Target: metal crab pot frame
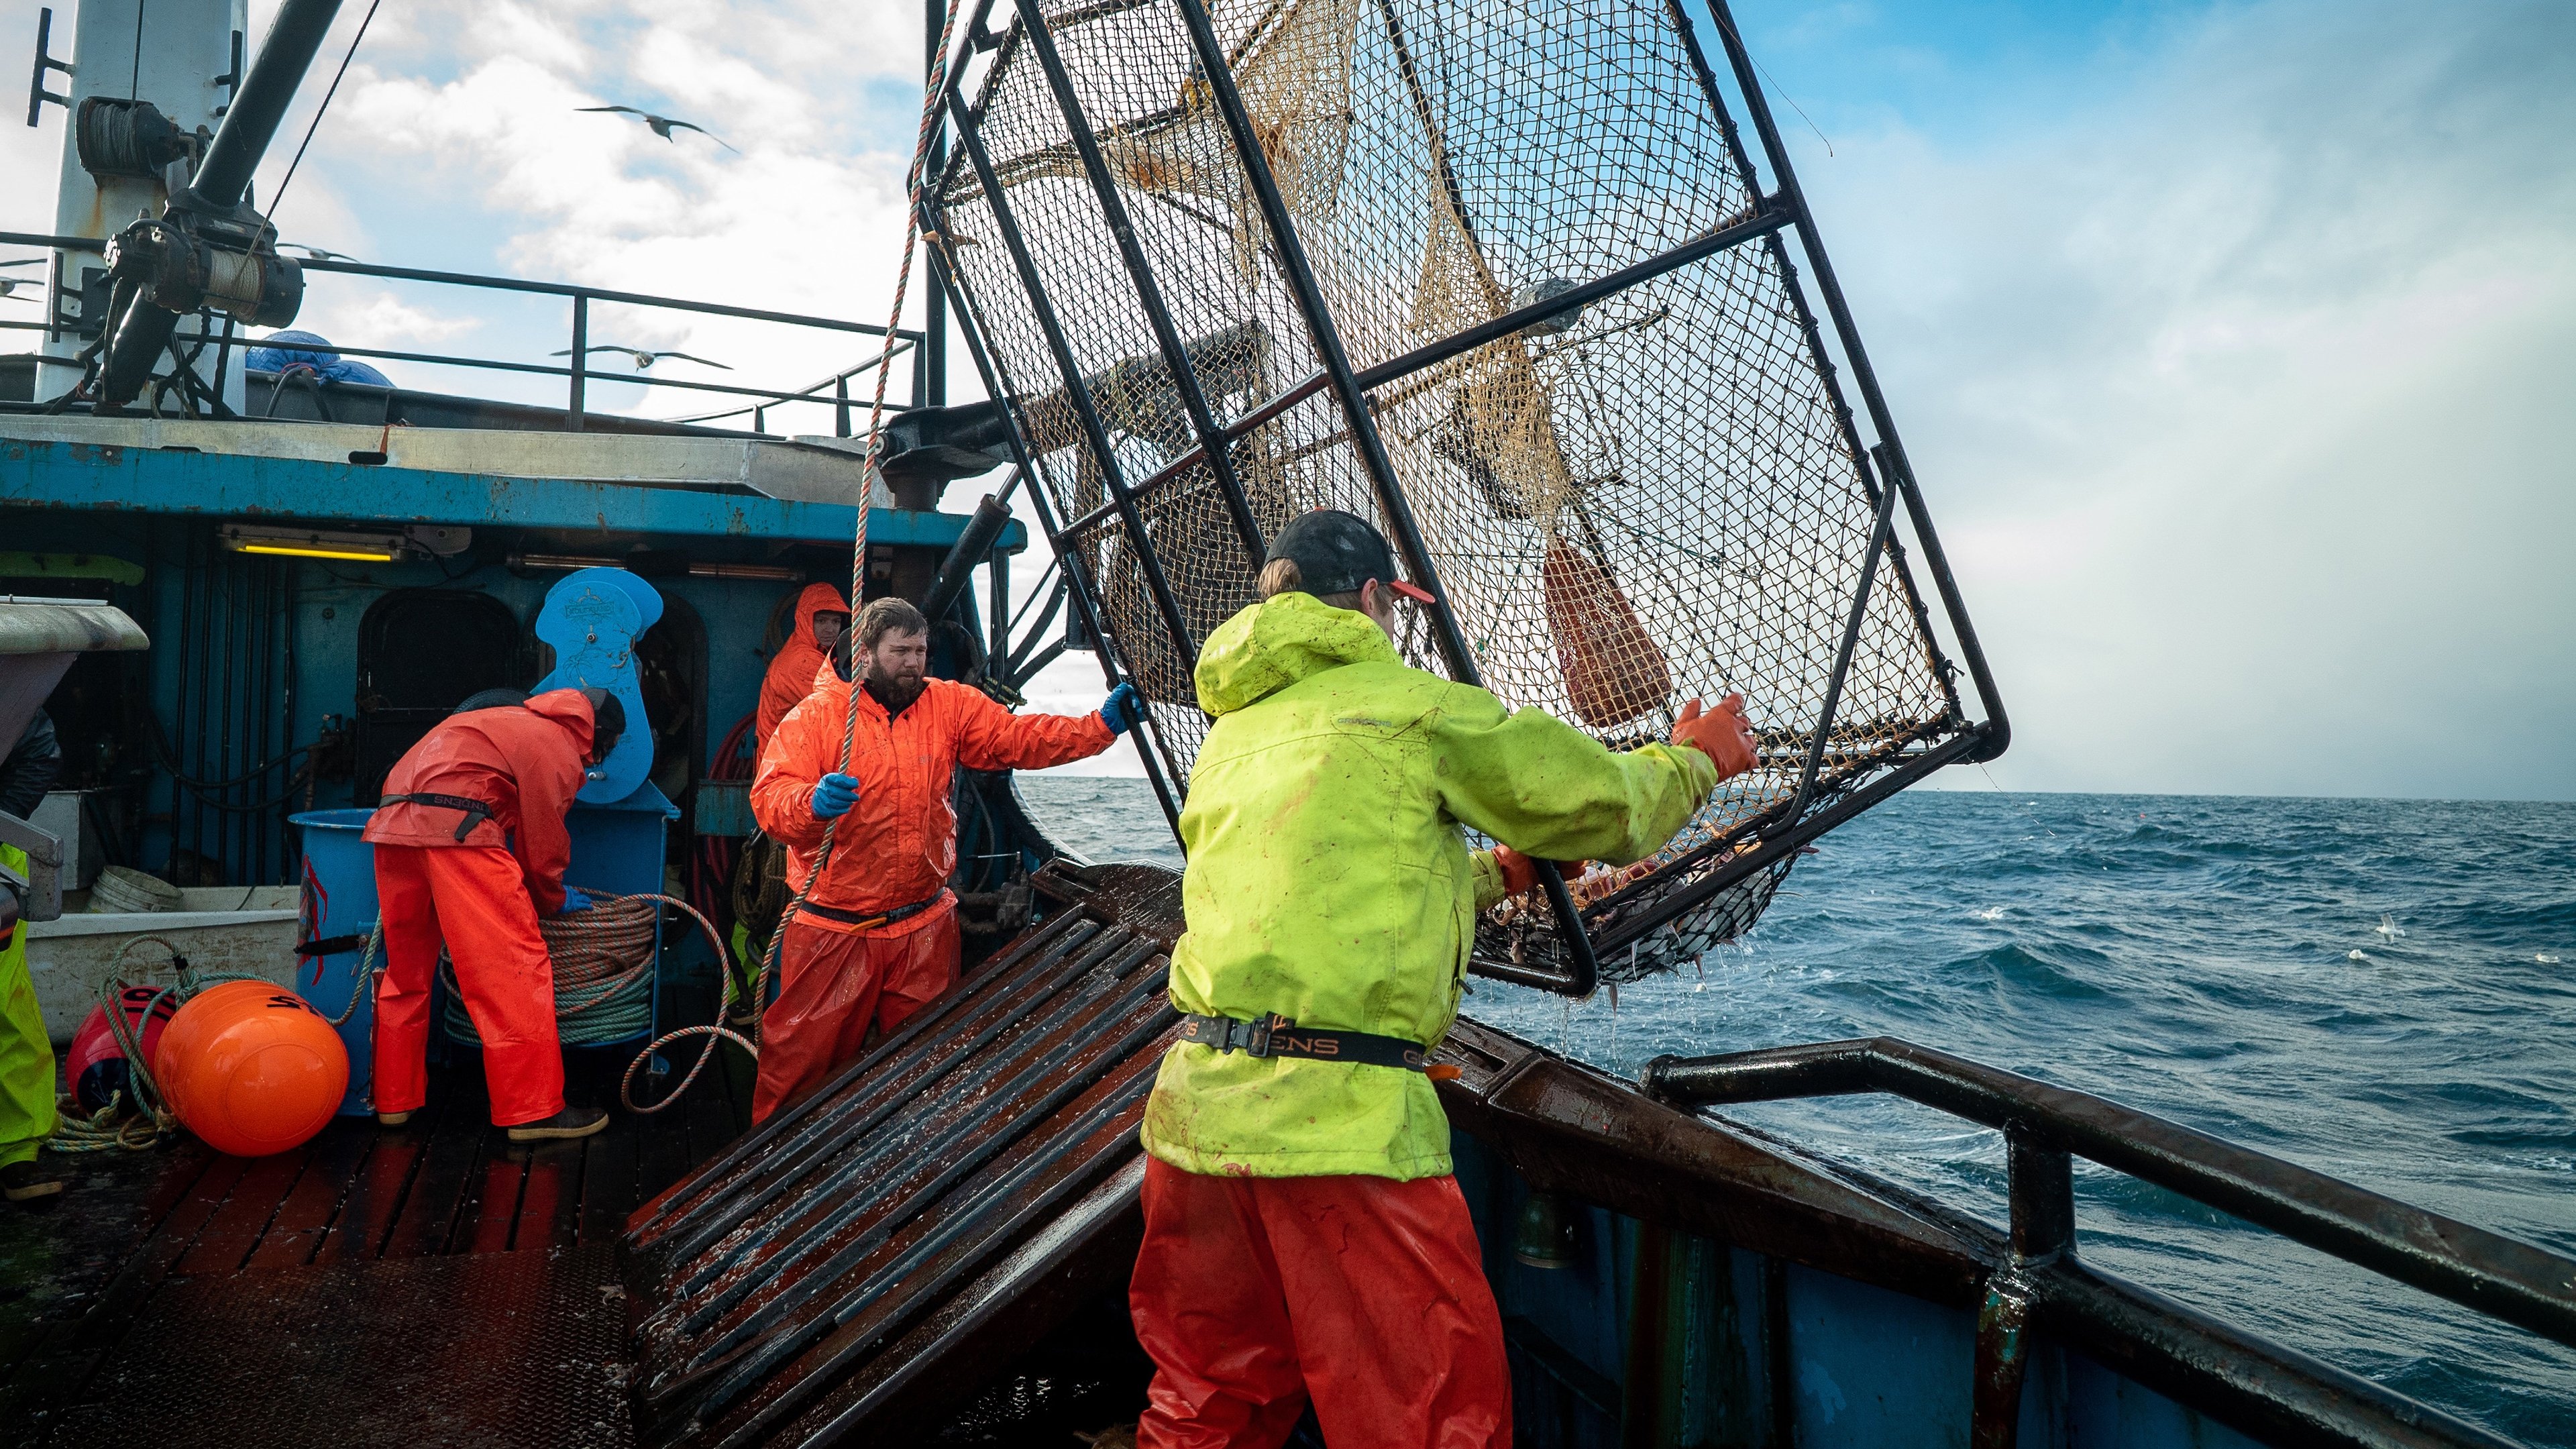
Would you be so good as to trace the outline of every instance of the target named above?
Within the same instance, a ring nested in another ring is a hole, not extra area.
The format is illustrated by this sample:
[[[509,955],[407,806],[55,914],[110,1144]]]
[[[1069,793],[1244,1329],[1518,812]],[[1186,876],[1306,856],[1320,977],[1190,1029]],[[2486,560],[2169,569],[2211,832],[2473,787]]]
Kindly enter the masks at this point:
[[[1773,186],[1767,192],[1691,20],[1676,0],[1468,8],[1451,0],[1065,0],[1024,6],[1000,34],[983,0],[940,104],[957,145],[923,194],[921,222],[988,391],[1005,402],[1014,453],[1105,666],[1151,701],[1144,754],[1158,797],[1175,820],[1207,724],[1189,675],[1207,633],[1250,602],[1267,537],[1302,508],[1343,506],[1378,520],[1413,578],[1437,597],[1397,640],[1410,662],[1570,719],[1617,749],[1661,738],[1683,698],[1744,691],[1762,747],[1758,768],[1728,784],[1652,863],[1574,883],[1546,873],[1544,900],[1507,905],[1479,926],[1478,972],[1568,994],[1678,966],[1751,925],[1806,842],[1943,765],[2000,754],[2007,720],[1913,473],[1724,0],[1710,14]]]

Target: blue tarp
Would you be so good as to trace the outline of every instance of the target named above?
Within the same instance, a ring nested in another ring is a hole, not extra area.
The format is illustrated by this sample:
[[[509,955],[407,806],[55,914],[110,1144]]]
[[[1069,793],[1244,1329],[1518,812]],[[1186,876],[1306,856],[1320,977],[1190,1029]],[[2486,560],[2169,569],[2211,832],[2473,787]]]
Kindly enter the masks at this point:
[[[245,364],[250,371],[282,373],[295,369],[307,370],[323,381],[359,383],[391,387],[389,378],[364,362],[341,358],[325,338],[313,333],[289,330],[273,333],[247,352]]]

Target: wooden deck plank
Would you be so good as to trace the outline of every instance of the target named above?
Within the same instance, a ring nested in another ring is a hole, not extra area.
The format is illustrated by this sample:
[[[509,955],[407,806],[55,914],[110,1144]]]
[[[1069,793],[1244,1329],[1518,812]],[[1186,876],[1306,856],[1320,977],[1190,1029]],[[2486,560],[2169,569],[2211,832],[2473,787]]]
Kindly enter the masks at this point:
[[[314,1148],[310,1142],[301,1148],[247,1160],[238,1180],[189,1247],[170,1267],[172,1277],[237,1272],[256,1248],[302,1175]]]
[[[527,1176],[509,1246],[514,1250],[575,1246],[579,1235],[582,1178],[588,1140],[537,1144],[528,1154]]]
[[[529,1148],[506,1143],[506,1136],[495,1131],[487,1143],[486,1153],[474,1184],[461,1206],[448,1252],[479,1253],[507,1251],[516,1228],[519,1208],[531,1163]]]
[[[635,1203],[648,1202],[683,1176],[690,1162],[689,1137],[683,1110],[677,1108],[651,1117],[620,1113],[621,1125],[637,1137],[638,1166]]]
[[[642,1199],[637,1195],[639,1135],[633,1130],[633,1116],[616,1108],[607,1131],[583,1140],[586,1147],[578,1239],[581,1244],[614,1243],[622,1234],[626,1218]]]
[[[187,1191],[86,1313],[17,1366],[0,1390],[0,1423],[17,1423],[75,1393],[124,1334],[138,1312],[227,1199],[249,1165],[244,1159],[217,1155],[204,1171],[193,1176]]]
[[[444,1254],[463,1202],[479,1184],[479,1169],[487,1140],[497,1135],[488,1123],[488,1109],[479,1092],[452,1090],[467,1083],[451,1078],[450,1101],[431,1137],[383,1246],[380,1256],[394,1258]],[[479,1072],[472,1085],[479,1089]]]
[[[191,1138],[156,1149],[50,1156],[47,1164],[64,1175],[67,1187],[52,1209],[38,1213],[14,1213],[5,1259],[9,1272],[0,1285],[0,1379],[84,1315],[220,1156]]]
[[[309,1261],[334,1263],[378,1256],[407,1196],[423,1154],[441,1122],[451,1110],[468,1110],[433,1092],[432,1101],[403,1128],[376,1128],[372,1149],[355,1173],[334,1217],[318,1241]]]
[[[336,1120],[316,1141],[312,1155],[266,1233],[244,1266],[252,1270],[296,1266],[309,1262],[342,1213],[379,1142],[389,1134],[368,1117]]]

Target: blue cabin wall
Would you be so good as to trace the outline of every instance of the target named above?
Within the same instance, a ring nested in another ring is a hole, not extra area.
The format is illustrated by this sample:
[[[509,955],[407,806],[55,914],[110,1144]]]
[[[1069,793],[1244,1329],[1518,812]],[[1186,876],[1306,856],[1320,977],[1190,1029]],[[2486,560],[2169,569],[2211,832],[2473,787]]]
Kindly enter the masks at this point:
[[[1462,1132],[1452,1135],[1457,1177],[1477,1226],[1488,1276],[1502,1311],[1512,1365],[1516,1442],[1526,1449],[1961,1449],[1970,1444],[1974,1313],[1580,1204],[1571,1263],[1559,1268],[1534,1268],[1514,1256],[1514,1237],[1530,1189],[1490,1147]],[[2022,1406],[2020,1443],[2032,1449],[2255,1449],[2257,1442],[2082,1356],[2042,1340],[2034,1345]]]
[[[469,590],[507,607],[530,648],[535,615],[561,571],[523,571],[475,559],[389,563],[271,558],[224,551],[216,535],[228,518],[118,508],[0,508],[0,551],[109,558],[142,568],[142,582],[109,586],[110,599],[146,626],[153,648],[113,660],[121,691],[148,705],[187,773],[202,781],[228,781],[356,716],[361,623],[369,607],[398,589]],[[120,778],[152,765],[131,820],[141,829],[119,843],[117,858],[157,873],[193,875],[211,885],[291,882],[297,854],[286,812],[352,805],[354,780],[319,779],[270,809],[223,809],[275,800],[295,770],[291,761],[246,782],[191,794],[158,767],[149,744],[114,765]],[[691,745],[691,778],[702,778],[727,731],[753,710],[769,659],[766,636],[778,608],[805,588],[805,581],[690,576],[650,579],[668,603],[663,628],[703,628],[703,698]],[[880,547],[870,591],[933,568],[964,517],[879,510],[872,531],[901,541]],[[696,558],[721,562],[758,562],[779,539],[738,537],[656,540]],[[980,630],[979,590],[968,590],[958,604],[968,628]],[[478,545],[502,543],[516,530],[478,529]],[[532,552],[562,547],[551,534],[527,543]],[[129,717],[131,732],[150,727]]]

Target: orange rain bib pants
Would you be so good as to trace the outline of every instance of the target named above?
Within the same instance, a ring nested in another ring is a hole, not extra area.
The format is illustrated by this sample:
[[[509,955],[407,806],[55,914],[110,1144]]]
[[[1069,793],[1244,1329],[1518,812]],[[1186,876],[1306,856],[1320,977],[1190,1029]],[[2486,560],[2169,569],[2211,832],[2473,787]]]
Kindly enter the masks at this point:
[[[1403,1181],[1371,1176],[1249,1177],[1198,1175],[1149,1158],[1142,1193],[1145,1232],[1129,1295],[1137,1337],[1158,1366],[1138,1433],[1138,1449],[1274,1449],[1285,1441],[1311,1398],[1325,1441],[1336,1449],[1507,1449],[1512,1441],[1511,1392],[1501,1324],[1464,1198],[1450,1175]]]
[[[782,927],[779,993],[762,1019],[762,1042],[753,1109],[754,1122],[764,1120],[786,1099],[825,1080],[835,1065],[858,1056],[871,1023],[888,1034],[956,985],[960,970],[960,933],[953,896],[921,914],[884,927],[853,929],[793,914]]]
[[[426,1102],[425,1054],[430,1023],[431,986],[443,940],[466,1009],[482,1042],[492,1123],[505,1128],[550,1117],[564,1109],[564,1074],[557,1033],[551,963],[519,860],[500,846],[423,847],[378,843],[374,855],[386,963],[376,999],[372,1098],[377,1112],[415,1111]]]

